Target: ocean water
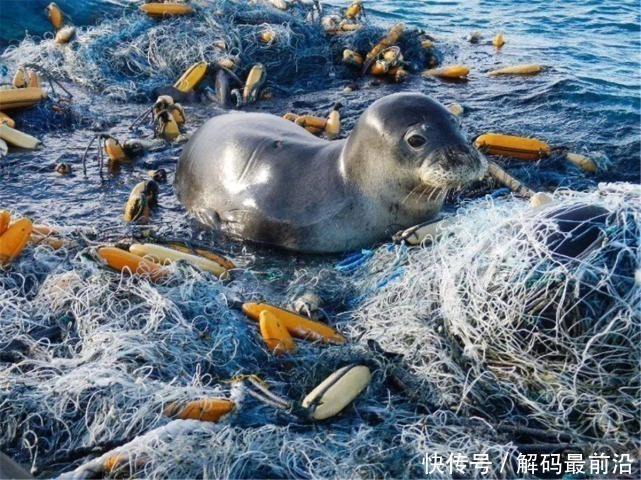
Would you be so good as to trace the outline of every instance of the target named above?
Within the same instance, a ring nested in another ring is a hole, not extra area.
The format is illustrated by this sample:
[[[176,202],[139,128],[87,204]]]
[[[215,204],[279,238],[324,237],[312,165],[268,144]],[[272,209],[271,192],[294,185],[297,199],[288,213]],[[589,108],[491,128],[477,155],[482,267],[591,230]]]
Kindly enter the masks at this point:
[[[345,133],[368,103],[384,94],[400,90],[419,90],[447,103],[457,102],[468,108],[462,122],[470,139],[489,131],[517,134],[541,138],[553,146],[563,146],[598,159],[604,167],[596,174],[588,174],[557,157],[536,163],[513,161],[504,162],[509,171],[534,189],[551,190],[560,187],[586,190],[601,181],[639,181],[640,129],[640,25],[638,4],[631,0],[619,2],[537,1],[528,2],[396,1],[365,2],[368,22],[384,26],[400,21],[433,35],[443,64],[467,64],[471,70],[468,82],[450,83],[414,75],[403,85],[386,85],[346,94],[340,92],[349,81],[327,79],[322,64],[311,75],[310,88],[300,88],[249,108],[280,114],[290,110],[324,114],[337,99],[343,103]],[[36,156],[26,152],[3,160],[1,172],[4,186],[0,191],[0,204],[9,203],[31,215],[48,216],[53,222],[119,221],[122,201],[141,173],[135,166],[99,184],[92,163],[89,177],[61,177],[53,172],[53,164],[64,159],[78,167],[81,152],[97,129],[108,130],[122,140],[131,135],[126,126],[144,108],[139,104],[116,103],[71,81],[67,86],[75,92],[76,121],[70,125],[53,121],[40,133],[37,113],[27,112],[16,116],[17,123],[40,134],[47,148]],[[18,45],[27,32],[37,40],[53,36],[43,10],[48,2],[1,0],[0,7],[2,46]],[[127,2],[109,2],[64,0],[57,3],[73,23],[86,29],[110,24],[123,14],[136,18],[135,6]],[[490,78],[484,73],[499,66],[532,62],[549,67],[545,73],[533,77]],[[221,112],[206,102],[187,105],[190,132],[210,116]],[[472,45],[465,40],[467,33],[480,30],[486,43],[498,32],[502,32],[507,44],[499,51],[486,44]],[[163,166],[170,171],[181,148],[177,148],[144,159],[146,164]],[[170,184],[163,187],[164,204],[176,224],[183,221],[182,209],[173,199]],[[0,59],[6,73],[0,81],[9,81],[15,62]],[[331,2],[335,7],[344,6],[347,2]]]

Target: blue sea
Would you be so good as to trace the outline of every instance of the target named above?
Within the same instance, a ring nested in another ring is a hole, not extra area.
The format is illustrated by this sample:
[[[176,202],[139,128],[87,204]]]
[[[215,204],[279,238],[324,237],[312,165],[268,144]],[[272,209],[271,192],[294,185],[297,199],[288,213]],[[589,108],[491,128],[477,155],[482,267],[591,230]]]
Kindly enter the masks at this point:
[[[447,103],[458,102],[467,109],[462,122],[470,139],[489,131],[534,137],[597,159],[601,168],[595,175],[583,171],[556,157],[536,163],[507,160],[503,164],[512,174],[536,190],[586,189],[604,181],[640,181],[640,12],[638,2],[533,1],[472,2],[462,1],[382,1],[364,3],[368,23],[385,27],[401,21],[434,37],[441,64],[465,64],[472,70],[466,83],[449,83],[412,74],[405,84],[365,88],[350,94],[341,93],[348,80],[327,78],[328,64],[318,63],[316,68],[299,74],[309,80],[285,91],[276,90],[275,98],[249,107],[281,115],[287,111],[325,115],[337,99],[344,103],[344,122],[346,134],[362,110],[377,97],[399,90],[419,90]],[[53,165],[62,159],[74,165],[79,173],[81,153],[97,130],[108,131],[122,140],[131,135],[127,126],[144,109],[139,95],[134,102],[115,102],[101,94],[107,89],[83,88],[82,71],[73,79],[62,79],[75,94],[74,105],[76,116],[70,124],[56,121],[39,122],[37,112],[17,114],[17,124],[43,138],[45,151],[37,155],[26,153],[3,160],[4,187],[0,189],[0,205],[9,202],[27,213],[60,222],[120,222],[121,204],[142,173],[134,167],[100,185],[94,161],[90,162],[90,177],[65,178],[53,173]],[[138,35],[156,22],[138,15],[135,3],[120,1],[84,1],[62,0],[57,2],[69,21],[80,28],[79,39],[93,31],[92,43],[100,45],[99,28],[105,29],[123,16],[132,20],[120,21]],[[45,0],[0,0],[1,48],[16,48],[27,34],[35,43],[52,37],[51,27],[44,14]],[[530,77],[491,78],[485,73],[494,68],[520,63],[537,63],[549,68],[541,75]],[[208,117],[219,112],[207,103],[188,104],[188,129],[192,132]],[[144,160],[146,166],[162,166],[171,172],[181,148],[174,149]],[[177,223],[183,223],[183,214],[168,184],[162,192],[165,206]],[[0,59],[4,75],[0,81],[9,82],[16,62]],[[506,43],[500,51],[487,44],[498,31],[503,33]],[[155,80],[136,77],[133,82],[146,85],[149,102]],[[474,46],[465,39],[474,30],[482,33],[482,41]],[[112,31],[110,49],[123,44],[130,37],[115,38]],[[330,2],[325,9],[347,6],[347,2]],[[172,81],[170,76],[157,79],[158,85]],[[76,70],[82,70],[82,61],[77,61]]]

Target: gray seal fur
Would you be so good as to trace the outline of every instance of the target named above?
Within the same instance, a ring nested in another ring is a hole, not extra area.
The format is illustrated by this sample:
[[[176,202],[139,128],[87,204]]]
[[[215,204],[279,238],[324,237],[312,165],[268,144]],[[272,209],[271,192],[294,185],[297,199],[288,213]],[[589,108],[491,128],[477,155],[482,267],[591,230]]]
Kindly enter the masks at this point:
[[[235,237],[296,251],[315,253],[341,252],[372,245],[402,227],[408,227],[436,216],[440,210],[447,190],[457,188],[482,175],[488,166],[484,157],[471,146],[460,130],[458,120],[441,104],[425,95],[417,93],[397,93],[377,100],[365,110],[348,139],[329,141],[318,138],[291,122],[277,116],[260,113],[230,113],[209,119],[193,136],[184,148],[177,165],[175,188],[179,199],[186,209],[202,223],[222,230]]]

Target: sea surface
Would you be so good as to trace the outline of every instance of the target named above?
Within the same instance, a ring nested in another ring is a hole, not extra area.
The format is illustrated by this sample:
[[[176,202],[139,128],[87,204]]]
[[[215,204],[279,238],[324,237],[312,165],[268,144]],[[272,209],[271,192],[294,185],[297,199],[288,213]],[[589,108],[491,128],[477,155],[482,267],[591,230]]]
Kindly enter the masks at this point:
[[[351,93],[342,93],[349,80],[328,77],[326,64],[319,62],[317,72],[306,73],[310,80],[294,89],[277,90],[274,98],[246,108],[280,114],[290,111],[326,115],[335,101],[343,102],[343,135],[348,134],[359,114],[375,99],[398,90],[419,90],[446,103],[458,102],[467,109],[461,121],[470,140],[488,131],[537,137],[556,147],[562,147],[594,157],[601,167],[596,174],[586,173],[557,156],[536,163],[508,160],[500,162],[515,176],[535,190],[588,189],[603,181],[640,181],[640,11],[638,2],[630,0],[611,2],[589,1],[411,1],[383,0],[364,3],[368,23],[387,27],[401,21],[434,37],[441,64],[466,64],[471,70],[468,81],[450,83],[413,74],[404,84],[388,84],[368,88],[367,79],[360,79],[361,89]],[[105,130],[122,140],[133,136],[127,126],[151,103],[151,92],[146,93],[150,100],[116,101],[99,91],[62,78],[64,84],[74,93],[73,119],[39,118],[40,110],[16,114],[17,127],[36,135],[44,141],[43,151],[13,153],[0,161],[0,204],[42,221],[66,224],[97,224],[123,230],[122,207],[133,185],[146,178],[148,168],[167,168],[170,182],[161,186],[161,208],[154,216],[154,223],[186,235],[202,235],[187,218],[172,192],[173,169],[182,147],[178,146],[143,158],[100,180],[94,151],[89,157],[88,177],[82,176],[81,159],[85,148],[95,133]],[[47,0],[0,0],[0,48],[18,49],[25,36],[51,44],[52,32],[44,13]],[[89,30],[95,35],[124,15],[138,28],[146,28],[154,22],[136,17],[135,2],[59,0],[58,5],[79,29],[79,37],[84,39]],[[485,73],[493,68],[520,63],[538,63],[548,68],[543,74],[529,77],[491,78]],[[223,113],[209,102],[187,104],[188,132],[192,132],[210,116]],[[17,62],[0,56],[0,82],[9,82]],[[75,176],[67,177],[54,173],[54,165],[63,160],[74,166]],[[506,45],[498,51],[488,43],[497,32],[503,32]],[[480,44],[470,44],[465,37],[474,30],[483,34]],[[325,10],[347,6],[348,2],[328,2]],[[449,198],[447,208],[454,209],[462,197]],[[494,185],[480,190],[480,196],[500,186]],[[468,190],[463,197],[472,199],[477,193]],[[136,136],[150,136],[149,128]]]

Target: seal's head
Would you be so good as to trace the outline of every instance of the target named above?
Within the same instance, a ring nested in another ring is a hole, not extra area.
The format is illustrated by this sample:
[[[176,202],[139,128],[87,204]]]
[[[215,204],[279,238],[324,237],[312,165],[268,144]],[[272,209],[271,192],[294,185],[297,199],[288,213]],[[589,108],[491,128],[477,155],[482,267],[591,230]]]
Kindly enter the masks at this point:
[[[441,104],[428,96],[418,93],[398,93],[381,98],[372,104],[361,116],[348,142],[345,158],[358,159],[351,165],[346,165],[346,170],[363,178],[392,178],[401,191],[411,192],[426,189],[441,191],[459,187],[483,175],[487,167],[487,162],[481,153],[471,146],[461,131],[458,119]],[[370,185],[370,189],[391,187],[379,183]]]

